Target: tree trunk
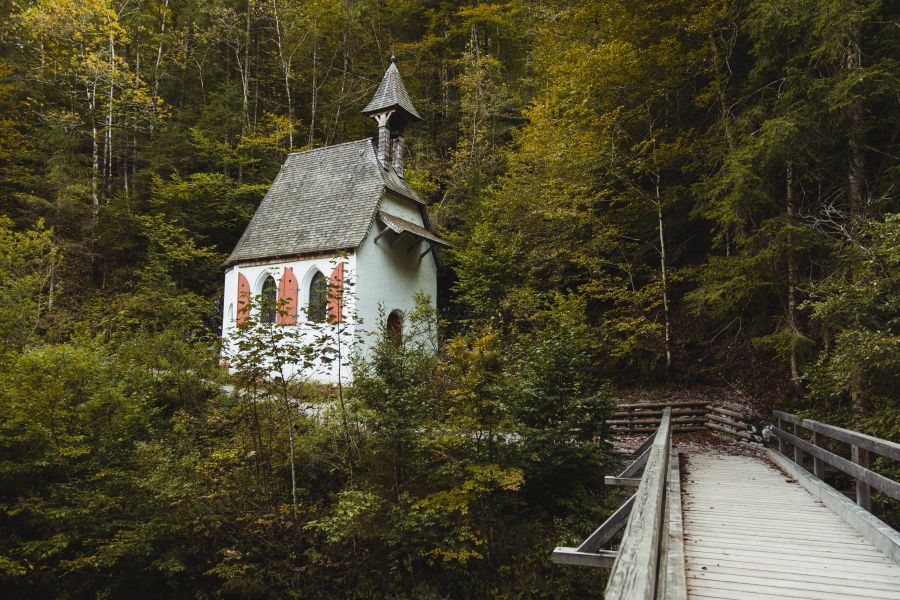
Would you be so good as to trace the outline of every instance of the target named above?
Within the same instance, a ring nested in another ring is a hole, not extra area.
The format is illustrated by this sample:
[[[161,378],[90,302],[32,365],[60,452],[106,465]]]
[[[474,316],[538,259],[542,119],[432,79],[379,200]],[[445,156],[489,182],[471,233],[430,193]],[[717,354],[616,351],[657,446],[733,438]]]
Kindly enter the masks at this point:
[[[865,144],[863,124],[864,118],[864,107],[861,99],[856,99],[851,104],[848,110],[850,125],[848,144],[849,145],[848,200],[850,211],[858,216],[865,212],[865,163],[864,148]],[[861,70],[862,65],[861,34],[858,25],[852,25],[850,33],[847,54],[847,69],[851,71]]]
[[[664,218],[660,192],[660,176],[657,172],[656,179],[656,188],[655,188],[658,223],[658,229],[660,245],[660,268],[662,287],[662,296],[664,312],[664,333],[666,360],[666,367],[667,371],[671,370],[672,365],[670,313],[668,294],[668,281],[665,238],[664,233]]]
[[[157,51],[157,55],[154,69],[153,82],[153,86],[151,102],[155,113],[158,105],[159,96],[160,68],[163,49],[163,37],[165,33],[167,15],[169,4],[169,0],[165,0],[160,27],[160,36]],[[150,131],[153,132],[154,120],[155,119],[151,118],[150,125]]]
[[[309,146],[313,147],[317,102],[318,83],[317,78],[317,54],[318,38],[317,33],[314,33],[313,40],[312,78],[311,95],[310,121],[309,134]]]
[[[294,120],[291,91],[290,86],[290,78],[291,66],[284,53],[279,16],[277,6],[277,0],[272,0],[272,6],[276,32],[276,39],[279,56],[279,60],[281,64],[283,75],[288,118],[290,122],[290,127],[288,134],[289,150],[292,150],[294,146],[293,133],[293,127]]]
[[[345,30],[343,37],[342,50],[343,48],[343,68],[341,78],[340,89],[336,106],[334,124],[330,143],[338,143],[335,141],[340,139],[339,135],[340,117],[342,112],[342,108],[346,87],[346,80],[348,65],[348,54],[347,50],[348,44],[348,35]]]
[[[114,37],[110,33],[109,40],[109,58],[110,64],[109,79],[109,91],[108,106],[106,124],[106,131],[104,161],[105,173],[105,192],[106,200],[108,201],[112,191],[113,167],[113,134],[112,130],[113,126],[114,90],[115,68],[115,52]]]
[[[802,384],[799,372],[797,351],[795,345],[796,339],[799,335],[796,312],[796,267],[792,244],[792,236],[788,231],[787,240],[787,326],[793,338],[791,342],[790,353],[790,369],[792,386],[797,393],[802,393]],[[794,175],[792,162],[788,161],[786,167],[786,211],[789,223],[789,227],[793,225],[796,210],[794,205],[793,186]]]
[[[99,179],[99,149],[98,132],[96,120],[96,93],[97,83],[95,79],[90,90],[88,90],[88,102],[90,110],[92,131],[91,135],[92,145],[92,175],[91,179],[93,219],[95,223],[99,210],[98,179]]]
[[[295,444],[293,428],[293,409],[290,402],[290,393],[286,386],[282,388],[286,411],[290,459],[291,481],[292,505],[295,518],[298,513],[297,484],[295,452]]]

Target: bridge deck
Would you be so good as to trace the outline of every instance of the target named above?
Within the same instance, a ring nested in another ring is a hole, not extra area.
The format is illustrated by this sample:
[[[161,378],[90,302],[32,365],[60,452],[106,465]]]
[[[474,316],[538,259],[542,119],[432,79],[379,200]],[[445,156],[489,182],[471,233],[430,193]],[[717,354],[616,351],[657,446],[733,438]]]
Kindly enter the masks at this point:
[[[852,529],[835,514],[780,471],[758,458],[742,456],[714,456],[702,454],[690,454],[681,458],[686,463],[682,483],[685,564],[689,598],[711,598],[727,600],[797,599],[900,599],[900,568]]]

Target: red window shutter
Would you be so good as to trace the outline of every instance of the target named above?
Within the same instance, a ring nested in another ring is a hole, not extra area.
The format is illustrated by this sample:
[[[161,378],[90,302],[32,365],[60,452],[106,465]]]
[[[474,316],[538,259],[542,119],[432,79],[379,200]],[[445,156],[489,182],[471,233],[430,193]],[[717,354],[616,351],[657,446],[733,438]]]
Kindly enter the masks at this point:
[[[236,321],[239,326],[244,324],[247,322],[249,315],[246,307],[250,299],[250,288],[249,283],[244,274],[238,272],[238,293],[237,304]]]
[[[277,316],[277,323],[287,325],[295,325],[297,318],[297,295],[298,287],[296,278],[292,268],[284,268],[284,272],[279,283],[278,296],[278,304],[279,312]]]
[[[332,271],[329,281],[329,290],[328,313],[329,321],[333,323],[342,323],[343,292],[344,264],[342,261]]]

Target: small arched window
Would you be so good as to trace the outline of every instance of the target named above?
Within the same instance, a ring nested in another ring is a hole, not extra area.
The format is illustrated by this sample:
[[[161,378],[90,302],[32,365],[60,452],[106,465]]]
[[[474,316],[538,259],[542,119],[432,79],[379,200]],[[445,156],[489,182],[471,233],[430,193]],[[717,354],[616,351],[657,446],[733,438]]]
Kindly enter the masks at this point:
[[[396,346],[400,346],[402,343],[402,313],[398,310],[394,310],[388,315],[386,325],[386,335],[389,341]]]
[[[227,314],[227,320],[229,323],[234,322],[235,318],[234,309],[234,305],[235,304],[231,303],[228,305]]]
[[[260,323],[275,323],[277,312],[277,287],[273,276],[267,276],[262,286],[261,295]]]
[[[317,322],[321,322],[326,319],[328,300],[328,282],[324,275],[320,272],[316,272],[311,280],[309,290],[309,301],[307,313],[309,320]]]

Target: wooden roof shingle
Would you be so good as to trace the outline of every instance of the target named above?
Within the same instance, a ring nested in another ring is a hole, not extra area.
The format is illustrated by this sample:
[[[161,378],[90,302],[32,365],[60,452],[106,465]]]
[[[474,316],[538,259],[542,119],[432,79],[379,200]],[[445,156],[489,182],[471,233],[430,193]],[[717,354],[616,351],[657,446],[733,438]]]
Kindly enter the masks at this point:
[[[354,249],[362,243],[373,221],[382,196],[387,190],[423,205],[415,192],[389,165],[383,166],[379,161],[371,138],[290,154],[269,189],[225,265],[247,261],[332,251]]]

